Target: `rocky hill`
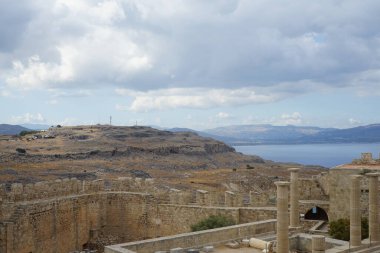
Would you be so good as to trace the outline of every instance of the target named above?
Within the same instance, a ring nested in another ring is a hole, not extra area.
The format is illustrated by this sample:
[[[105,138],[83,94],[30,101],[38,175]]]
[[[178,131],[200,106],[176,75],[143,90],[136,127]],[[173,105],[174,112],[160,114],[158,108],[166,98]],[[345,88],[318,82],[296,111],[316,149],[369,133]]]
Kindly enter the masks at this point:
[[[172,180],[176,184],[180,184],[180,178],[193,182],[200,181],[195,175],[201,171],[220,170],[221,174],[216,177],[214,173],[202,172],[202,180],[206,180],[206,184],[215,184],[214,179],[226,180],[230,177],[237,177],[236,171],[253,171],[270,176],[280,176],[290,164],[280,164],[264,160],[257,156],[249,156],[238,153],[231,147],[221,142],[210,138],[202,137],[192,132],[176,132],[164,131],[142,126],[124,127],[95,125],[97,126],[54,127],[44,131],[36,132],[20,137],[6,137],[0,138],[0,182],[33,182],[41,180],[72,177],[82,179],[113,178],[123,176],[152,177],[168,181]],[[306,174],[315,174],[320,168],[307,170]]]
[[[22,131],[28,131],[29,129],[18,125],[2,124],[0,124],[0,135],[15,135],[19,134]]]

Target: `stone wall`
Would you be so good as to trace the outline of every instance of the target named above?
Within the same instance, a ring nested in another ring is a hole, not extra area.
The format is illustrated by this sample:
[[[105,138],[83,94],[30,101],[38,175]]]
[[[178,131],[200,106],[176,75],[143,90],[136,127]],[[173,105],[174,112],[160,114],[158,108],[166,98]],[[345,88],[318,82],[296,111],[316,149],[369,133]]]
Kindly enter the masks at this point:
[[[194,247],[198,248],[207,245],[214,244],[218,244],[232,240],[250,237],[275,231],[275,220],[267,220],[269,221],[251,223],[209,230],[190,233],[179,234],[177,235],[154,239],[143,241],[107,246],[105,250],[106,253],[131,253],[135,252],[144,253],[149,253],[159,251],[168,251],[173,248],[190,248]]]
[[[298,183],[299,187],[300,200],[329,200],[328,191],[328,176],[327,172],[322,174],[317,176],[309,179],[307,178],[300,178]],[[250,201],[249,205],[254,207],[275,206],[276,202],[276,190],[277,189],[273,188],[265,192],[260,192],[250,191]]]
[[[155,233],[154,228],[155,228],[154,215],[157,209],[157,205],[153,197],[153,196],[147,194],[133,193],[121,193],[111,192],[107,194],[105,226],[101,229],[102,233],[116,237],[118,237],[119,241],[131,241],[135,240],[155,237]]]
[[[373,158],[373,157],[372,153],[362,153],[360,159],[354,159],[352,162],[352,164],[359,165],[379,165],[380,163],[380,154],[378,158]]]
[[[100,221],[98,213],[101,213],[100,208],[94,208],[96,203],[103,202],[106,196],[86,195],[63,198],[50,201],[45,201],[26,203],[14,207],[15,211],[9,219],[0,223],[0,230],[4,232],[0,235],[1,239],[0,252],[14,253],[23,252],[68,252],[72,250],[79,249],[89,240],[89,230],[92,228],[100,227],[99,221]]]
[[[351,169],[345,168],[335,168],[330,170],[329,175],[330,201],[330,219],[335,220],[341,218],[349,218],[350,214],[350,210],[349,206],[350,202],[350,191],[351,175],[362,175],[372,171],[370,170]],[[361,212],[363,217],[368,217],[368,180],[366,176],[363,176],[361,180]],[[371,172],[376,172],[375,170]]]
[[[151,236],[148,221],[149,213],[154,213],[150,208],[155,206],[150,203],[152,197],[147,194],[120,192],[98,192],[100,193],[86,194],[47,199],[39,201],[21,202],[12,204],[14,210],[8,218],[0,222],[0,252],[12,253],[25,252],[38,252],[42,253],[47,252],[66,253],[71,251],[83,249],[90,240],[90,231],[99,231],[99,233],[114,237],[117,242],[143,239]],[[9,207],[12,203],[7,203]]]
[[[327,188],[325,182],[325,177],[320,176],[319,178],[313,178],[309,179],[303,178],[299,180],[299,189],[300,199],[303,200],[327,200],[328,198],[325,188]]]
[[[12,253],[27,252],[44,252],[64,253],[85,248],[92,243],[103,245],[139,240],[182,233],[190,231],[190,226],[214,214],[219,214],[231,217],[237,224],[267,219],[276,217],[273,209],[212,206],[212,201],[207,201],[207,205],[196,205],[162,204],[161,199],[173,199],[169,192],[178,194],[179,191],[160,192],[156,197],[150,193],[130,192],[134,191],[153,192],[155,189],[152,181],[129,178],[122,178],[117,180],[104,181],[100,180],[92,181],[80,181],[76,179],[50,181],[27,185],[15,184],[2,187],[0,202],[0,252]],[[174,202],[195,202],[195,195],[184,191],[182,201],[174,197]]]
[[[154,192],[154,180],[152,179],[135,178],[127,177],[123,177],[118,179],[105,181],[101,180],[87,181],[81,181],[75,178],[68,179],[38,182],[33,184],[25,184],[15,183],[10,185],[0,184],[0,202],[14,202],[45,199],[86,193],[94,193],[105,190],[110,191],[146,192]]]
[[[211,215],[223,215],[232,218],[236,224],[240,224],[276,218],[276,210],[273,208],[255,208],[221,207],[180,205],[160,204],[157,208],[156,212],[153,212],[151,217],[155,226],[150,228],[157,234],[150,237],[164,236],[181,233],[190,232],[191,230],[191,225],[195,224],[202,220],[207,218]]]

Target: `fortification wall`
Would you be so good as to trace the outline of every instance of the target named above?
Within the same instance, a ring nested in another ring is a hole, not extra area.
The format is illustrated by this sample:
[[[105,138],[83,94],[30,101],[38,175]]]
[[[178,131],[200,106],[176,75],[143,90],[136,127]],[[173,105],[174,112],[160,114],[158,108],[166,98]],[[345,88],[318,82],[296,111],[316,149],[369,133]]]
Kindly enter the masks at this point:
[[[322,183],[319,182],[317,178],[305,179],[307,178],[301,178],[299,181],[299,189],[300,199],[303,200],[327,200],[328,196],[322,184]],[[322,178],[320,181],[323,182]]]
[[[109,244],[132,241],[189,232],[192,225],[212,215],[220,214],[231,217],[238,224],[276,218],[276,208],[248,207],[246,205],[261,205],[266,206],[275,204],[275,191],[256,193],[249,204],[247,194],[236,192],[181,191],[173,189],[165,191],[157,191],[153,179],[127,178],[112,180],[80,181],[76,179],[57,180],[24,185],[20,184],[0,185],[0,252],[14,253],[23,252],[44,252],[66,253],[71,251],[83,249],[88,243]],[[317,180],[306,180],[302,179],[300,185],[302,195],[304,199],[319,199],[323,192]]]
[[[191,225],[195,224],[201,220],[207,218],[211,215],[222,215],[227,216],[233,219],[235,223],[239,223],[239,209],[237,208],[212,207],[202,206],[172,205],[159,205],[156,214],[156,226],[157,236],[166,236],[180,233],[191,232]]]
[[[249,222],[273,218],[276,213],[272,210],[265,210],[250,208],[215,206],[209,206],[214,201],[205,202],[203,206],[197,205],[159,204],[160,199],[148,193],[132,192],[126,192],[129,190],[149,192],[155,190],[152,180],[143,180],[127,178],[105,182],[101,180],[83,182],[75,179],[65,180],[58,180],[26,185],[14,184],[7,187],[3,186],[1,193],[0,232],[0,252],[13,253],[23,252],[56,253],[64,253],[85,248],[91,243],[110,244],[125,242],[176,234],[190,231],[190,226],[213,214],[219,214],[231,217],[236,223]],[[195,194],[186,191],[184,201],[196,202]],[[171,200],[169,191],[166,197],[158,197]]]
[[[251,208],[248,207],[244,208],[239,208],[239,224],[266,220],[271,219],[276,219],[277,215],[277,209],[273,208]]]
[[[149,202],[151,198],[148,194],[120,192],[98,192],[100,193],[86,194],[47,199],[39,201],[19,202],[13,204],[13,208],[14,212],[9,217],[0,223],[0,252],[12,253],[25,252],[49,252],[66,253],[71,251],[83,249],[90,240],[90,231],[97,231],[108,236],[112,236],[116,242],[145,239],[151,235],[145,233],[150,230],[144,230],[144,224],[148,224],[147,219],[152,212],[147,207],[155,206]]]
[[[349,209],[350,201],[351,175],[365,175],[363,174],[371,171],[369,170],[365,171],[357,169],[342,169],[336,168],[330,170],[329,174],[330,202],[330,219],[334,220],[342,218],[350,218],[350,207]],[[368,180],[366,176],[363,176],[361,180],[361,209],[362,217],[368,217]]]
[[[66,197],[49,201],[45,201],[26,203],[14,207],[15,211],[10,218],[0,224],[4,232],[1,236],[0,252],[14,253],[21,252],[68,252],[72,250],[79,249],[89,240],[89,229],[99,227],[99,217],[98,213],[101,213],[100,208],[96,208],[95,203],[103,202],[105,196],[102,197],[94,195],[83,195],[75,197]]]
[[[313,176],[313,178],[317,183],[320,188],[322,188],[322,191],[327,195],[331,194],[330,193],[329,186],[329,173],[327,172],[323,172],[315,176]]]
[[[136,252],[143,253],[147,253],[159,251],[168,251],[171,249],[180,247],[186,249],[194,247],[197,248],[208,245],[217,244],[237,239],[241,239],[275,231],[276,220],[267,220],[269,221],[257,222],[220,228],[197,232],[180,234],[172,236],[164,237],[150,240],[127,243],[117,245],[107,246],[105,250],[106,253],[132,253]]]
[[[162,204],[157,206],[157,211],[152,214],[153,220],[155,224],[155,228],[151,227],[156,233],[156,235],[152,237],[162,236],[166,236],[174,234],[190,232],[191,230],[191,225],[195,224],[211,215],[223,215],[232,218],[236,224],[239,224],[276,218],[276,210],[272,208],[228,207],[202,206],[192,205],[194,206],[184,205],[178,205]]]
[[[328,195],[328,174],[323,174],[313,178],[300,178],[298,182],[299,182],[299,192],[300,196],[299,196],[301,200],[328,200],[329,196]],[[265,192],[258,192],[252,191],[249,193],[250,198],[249,205],[254,207],[258,207],[273,206],[276,204],[276,190],[277,189],[273,188]]]
[[[251,191],[249,197],[250,195],[250,205],[255,207],[270,206],[274,206],[276,203],[276,193],[275,189],[272,189],[265,192],[257,192]]]
[[[140,192],[154,192],[154,180],[152,179],[135,178],[127,177],[123,177],[118,179],[103,181],[105,180],[81,181],[75,178],[49,181],[38,182],[33,184],[27,184],[15,183],[10,185],[0,184],[0,202],[14,202],[36,200],[58,197],[89,193],[94,193],[104,191],[117,191]]]
[[[154,220],[157,204],[152,196],[148,194],[114,192],[106,193],[107,197],[107,202],[105,206],[106,211],[105,220],[105,225],[101,230],[104,234],[118,238],[118,241],[132,241],[142,239],[151,238],[155,236],[154,225]]]
[[[44,199],[55,197],[74,195],[81,193],[93,193],[105,190],[104,189],[104,184],[103,180],[87,181],[81,181],[74,178],[72,179],[67,179],[50,181],[38,182],[34,184],[28,184],[24,185],[19,183],[15,183],[8,186],[4,184],[0,185],[0,196],[3,202],[14,202],[35,200]]]

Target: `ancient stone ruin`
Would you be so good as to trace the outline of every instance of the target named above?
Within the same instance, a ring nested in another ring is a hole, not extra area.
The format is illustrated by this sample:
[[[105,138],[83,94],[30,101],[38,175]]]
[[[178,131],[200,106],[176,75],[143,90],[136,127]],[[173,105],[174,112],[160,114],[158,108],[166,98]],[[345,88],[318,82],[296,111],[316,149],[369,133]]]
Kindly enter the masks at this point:
[[[75,178],[26,184],[0,185],[0,252],[11,253],[45,253],[49,252],[64,253],[86,251],[113,253],[131,252],[206,252],[217,251],[224,247],[234,247],[238,248],[250,247],[250,238],[256,238],[261,247],[269,247],[275,252],[287,252],[296,250],[306,252],[346,252],[350,248],[351,252],[358,252],[365,248],[380,250],[378,183],[380,166],[365,159],[365,165],[355,163],[339,166],[312,178],[299,178],[299,169],[293,168],[288,171],[289,181],[277,181],[273,187],[274,191],[260,192],[227,191],[215,192],[202,189],[190,190],[158,187],[154,179],[132,178],[127,177],[106,180],[82,181]],[[334,240],[327,236],[326,221],[340,218],[350,218],[350,242]],[[217,214],[230,217],[237,225],[222,228],[190,233],[190,227],[201,220]],[[360,217],[368,217],[370,238],[362,241]]]

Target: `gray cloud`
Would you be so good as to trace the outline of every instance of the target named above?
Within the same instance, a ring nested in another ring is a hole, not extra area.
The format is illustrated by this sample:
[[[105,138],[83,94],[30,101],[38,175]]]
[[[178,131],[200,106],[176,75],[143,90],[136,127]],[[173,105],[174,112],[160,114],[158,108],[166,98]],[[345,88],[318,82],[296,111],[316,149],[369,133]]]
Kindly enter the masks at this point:
[[[290,95],[306,92],[319,88],[308,84],[323,84],[322,87],[364,87],[370,78],[357,78],[380,71],[380,34],[377,26],[380,22],[380,1],[304,1],[290,0],[278,2],[273,0],[210,1],[101,1],[97,3],[85,0],[69,1],[51,1],[29,1],[22,7],[9,1],[0,1],[0,31],[10,36],[0,38],[0,49],[6,57],[0,64],[0,79],[13,89],[68,88],[88,89],[110,86],[145,92],[156,89],[183,88],[195,87],[209,89],[219,88],[230,89],[267,87],[268,95],[285,92]],[[379,80],[378,75],[371,75],[371,84]]]
[[[32,5],[30,1],[22,0],[18,1],[6,0],[2,0],[0,3],[0,32],[1,36],[0,41],[0,52],[11,52],[15,50],[19,45],[19,43],[22,38],[24,33],[27,28],[28,22],[32,19],[34,14],[34,10]]]

